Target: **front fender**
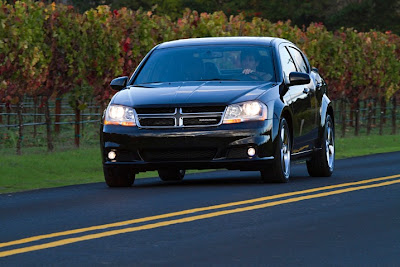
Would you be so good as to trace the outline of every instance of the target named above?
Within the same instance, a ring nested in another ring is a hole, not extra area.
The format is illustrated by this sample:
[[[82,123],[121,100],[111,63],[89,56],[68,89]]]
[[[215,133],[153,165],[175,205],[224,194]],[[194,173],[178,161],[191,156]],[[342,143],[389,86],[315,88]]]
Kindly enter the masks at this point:
[[[334,114],[332,105],[332,101],[330,100],[326,94],[324,94],[322,98],[322,101],[320,111],[320,121],[319,126],[318,142],[317,147],[321,147],[321,146],[320,140],[323,140],[323,136],[325,132],[325,128],[326,118],[327,114],[331,115],[333,122],[334,120]]]
[[[272,122],[271,139],[274,144],[276,143],[276,138],[278,135],[280,123],[280,119],[284,116],[285,116],[291,130],[292,143],[293,145],[293,123],[292,125],[293,112],[289,105],[278,98],[278,99],[275,100],[268,103],[268,108],[273,110],[271,111],[274,113],[270,115],[272,115]]]
[[[322,101],[320,111],[320,116],[321,120],[320,123],[320,127],[324,127],[325,126],[326,118],[327,113],[328,115],[328,111],[329,107],[331,107],[331,101],[325,93],[322,98]],[[330,115],[333,116],[333,113]]]

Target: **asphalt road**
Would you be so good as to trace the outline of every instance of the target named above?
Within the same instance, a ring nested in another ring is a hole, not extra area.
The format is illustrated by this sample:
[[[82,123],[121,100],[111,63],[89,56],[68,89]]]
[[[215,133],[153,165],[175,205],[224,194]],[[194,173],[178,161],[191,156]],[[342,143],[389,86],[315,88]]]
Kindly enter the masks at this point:
[[[309,178],[304,164],[292,165],[292,180],[287,184],[261,184],[258,172],[221,171],[188,175],[181,183],[166,183],[154,178],[136,180],[133,188],[111,189],[106,187],[105,183],[99,183],[0,195],[0,266],[52,266],[135,265],[202,266],[206,265],[243,266],[400,266],[400,152],[335,161],[336,167],[333,177],[327,178]]]

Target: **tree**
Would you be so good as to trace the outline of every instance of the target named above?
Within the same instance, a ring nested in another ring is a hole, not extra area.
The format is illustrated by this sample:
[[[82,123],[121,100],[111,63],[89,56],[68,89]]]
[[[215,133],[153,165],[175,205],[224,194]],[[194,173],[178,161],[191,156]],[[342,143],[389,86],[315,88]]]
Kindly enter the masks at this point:
[[[0,15],[1,19],[0,30],[0,80],[2,81],[0,87],[0,97],[2,102],[9,103],[16,105],[18,116],[18,129],[17,154],[21,154],[21,150],[22,142],[24,138],[23,131],[24,126],[22,114],[23,106],[23,100],[25,95],[35,95],[45,80],[48,72],[49,57],[44,52],[49,50],[44,41],[45,37],[42,30],[45,16],[43,8],[44,4],[40,2],[23,1],[18,1],[12,6],[0,1]]]

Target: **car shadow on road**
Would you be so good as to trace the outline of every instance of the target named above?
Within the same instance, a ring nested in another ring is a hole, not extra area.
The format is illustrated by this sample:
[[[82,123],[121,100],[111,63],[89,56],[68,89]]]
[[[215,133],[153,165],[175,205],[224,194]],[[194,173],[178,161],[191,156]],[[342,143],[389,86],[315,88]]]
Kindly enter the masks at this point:
[[[158,178],[142,179],[137,179],[133,187],[137,188],[152,187],[169,187],[204,186],[217,186],[221,185],[228,186],[226,185],[232,186],[255,185],[259,186],[264,184],[271,186],[277,186],[281,184],[277,183],[263,183],[260,176],[260,173],[255,171],[254,172],[226,171],[215,171],[217,172],[212,172],[191,174],[187,175],[182,181],[174,181],[166,182],[162,181]],[[299,175],[294,174],[291,178],[291,182],[301,182],[311,178],[309,176]]]

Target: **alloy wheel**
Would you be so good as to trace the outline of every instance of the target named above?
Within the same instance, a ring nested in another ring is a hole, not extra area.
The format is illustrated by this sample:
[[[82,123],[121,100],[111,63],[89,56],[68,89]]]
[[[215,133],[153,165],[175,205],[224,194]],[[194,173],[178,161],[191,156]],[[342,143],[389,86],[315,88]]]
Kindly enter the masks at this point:
[[[280,148],[281,154],[281,161],[282,171],[285,177],[289,177],[290,173],[290,135],[289,130],[287,126],[287,124],[283,124],[281,130],[281,150]]]

